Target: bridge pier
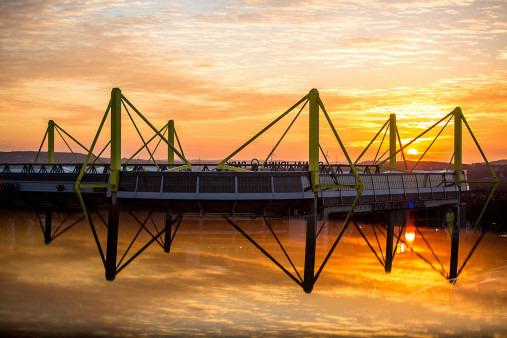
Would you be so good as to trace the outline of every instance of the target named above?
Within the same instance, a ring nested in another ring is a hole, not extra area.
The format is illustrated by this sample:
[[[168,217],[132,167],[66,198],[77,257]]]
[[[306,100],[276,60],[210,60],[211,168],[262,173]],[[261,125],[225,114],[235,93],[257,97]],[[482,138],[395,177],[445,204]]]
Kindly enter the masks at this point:
[[[396,210],[390,210],[388,213],[388,220],[386,238],[385,271],[386,273],[390,273],[392,269],[393,255],[394,228],[395,224],[396,216]]]
[[[172,212],[166,212],[165,227],[165,235],[164,248],[164,252],[168,253],[170,252],[171,244],[172,222]]]
[[[466,203],[460,203],[457,208],[456,216],[455,220],[452,225],[451,238],[451,252],[450,263],[449,280],[451,283],[455,283],[458,276],[458,268],[459,246],[459,242],[460,228],[466,226]]]
[[[317,197],[314,197],[313,211],[312,215],[306,218],[306,236],[305,259],[304,277],[303,284],[303,290],[307,293],[311,293],[313,289],[314,283],[315,256],[316,246],[316,238],[317,216]]]
[[[45,224],[44,231],[44,240],[45,244],[49,244],[51,241],[52,221],[52,210],[46,210]]]
[[[115,278],[117,269],[116,266],[117,252],[118,234],[119,212],[119,204],[115,196],[113,194],[109,211],[108,226],[107,244],[106,255],[105,267],[106,273],[106,279],[109,281],[113,281]]]

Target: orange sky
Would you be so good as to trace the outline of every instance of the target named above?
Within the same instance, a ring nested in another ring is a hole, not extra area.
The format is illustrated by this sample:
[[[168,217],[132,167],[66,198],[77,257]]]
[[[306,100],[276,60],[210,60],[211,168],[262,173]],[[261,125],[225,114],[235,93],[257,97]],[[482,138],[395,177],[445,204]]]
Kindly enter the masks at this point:
[[[401,137],[406,142],[457,106],[461,108],[490,160],[507,159],[506,127],[507,69],[507,3],[500,1],[432,0],[416,1],[306,1],[278,0],[107,2],[92,1],[9,1],[0,3],[0,151],[38,150],[48,120],[52,119],[86,145],[90,144],[109,100],[111,88],[120,87],[124,95],[159,128],[173,118],[188,159],[222,159],[313,88],[317,88],[351,156],[355,159],[391,113],[397,113]],[[307,115],[302,115],[281,148],[275,152],[275,159],[307,159],[306,133]],[[238,159],[264,158],[291,121],[289,116],[273,132],[238,154]],[[452,155],[452,124],[427,158],[448,162]],[[130,156],[141,142],[124,114],[123,155]],[[344,161],[323,124],[321,144],[332,160]],[[465,141],[465,162],[481,161],[468,137]],[[67,151],[65,144],[57,140],[56,151]],[[424,141],[414,147],[424,152]],[[143,137],[151,136],[144,127]],[[165,157],[162,148],[157,157]]]

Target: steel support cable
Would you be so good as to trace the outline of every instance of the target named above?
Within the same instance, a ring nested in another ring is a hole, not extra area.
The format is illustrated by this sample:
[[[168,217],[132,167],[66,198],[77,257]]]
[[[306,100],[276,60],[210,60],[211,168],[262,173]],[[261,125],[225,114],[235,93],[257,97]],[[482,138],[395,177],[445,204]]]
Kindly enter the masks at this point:
[[[261,171],[266,164],[269,158],[274,152],[283,139],[297,119],[302,111],[305,107],[309,100],[307,99],[302,106],[299,111],[289,125],[283,134],[274,147],[271,151],[266,158],[263,163],[257,171]]]
[[[119,262],[116,266],[116,271],[121,264],[129,251],[131,247],[132,246],[139,235],[140,233],[143,229],[144,228],[140,227],[137,232],[130,244],[124,253]]]
[[[68,148],[69,149],[76,160],[77,163],[79,161],[77,157],[67,142],[63,136],[60,132],[58,128],[55,128],[57,132],[60,136]]]
[[[447,174],[449,171],[453,160],[455,155],[454,151],[449,162],[448,166],[447,166],[445,174]]]
[[[45,234],[44,228],[40,215],[39,211],[37,211],[37,215],[39,220],[40,226],[43,234]]]
[[[382,236],[387,237],[385,233],[384,233],[382,229],[386,230],[387,232],[387,227],[384,225],[380,225],[376,224],[375,226],[375,224],[372,226],[376,227],[380,234],[382,234]]]
[[[319,97],[318,102],[336,138],[340,146],[342,151],[345,156],[356,179],[357,183],[356,188],[357,188],[357,192],[356,196],[346,217],[342,228],[340,232],[327,255],[324,260],[314,277],[313,282],[314,283],[317,281],[322,271],[335,249],[348,226],[350,222],[353,211],[355,208],[364,189],[364,185],[361,180],[356,170],[354,165],[351,160],[329,116],[322,102]]]
[[[89,220],[89,224],[91,228],[96,244],[103,263],[104,267],[106,266],[106,261],[97,233],[93,223],[93,221],[90,216],[88,219]]]
[[[434,124],[429,128],[420,134],[405,145],[398,150],[393,156],[397,155],[400,151],[402,151],[413,143],[424,135],[430,131],[439,124],[450,116],[454,114],[453,113],[454,112],[449,113]],[[386,158],[382,163],[380,163],[381,166],[392,157],[391,155],[390,157]]]
[[[322,154],[325,159],[328,166],[331,171],[333,180],[337,186],[338,185],[339,185],[338,179],[331,165],[328,160],[326,155],[325,155],[321,146],[319,142],[319,148]]]
[[[174,131],[178,145],[181,152],[184,157],[184,153],[179,139],[176,129],[174,129]]]
[[[351,160],[333,124],[322,102],[319,97],[318,103],[321,108],[332,131],[335,137],[338,142],[343,153],[344,154],[356,180],[357,184],[354,188],[356,188],[358,193],[351,207],[350,214],[353,211],[364,189],[364,185],[361,179],[356,170],[354,165]]]
[[[117,268],[116,274],[120,274],[118,273],[123,270],[129,264],[143,252],[155,241],[163,234],[164,234],[166,230],[164,229],[153,238],[146,244],[135,254],[126,262],[121,266],[122,267]],[[173,224],[179,219],[174,219],[171,224]],[[179,220],[180,223],[182,218],[182,217],[180,215]]]
[[[48,134],[48,130],[46,128],[46,131],[40,146],[35,159],[34,162],[35,165],[37,161],[40,154],[40,152],[45,141]]]
[[[464,116],[465,115],[461,115],[461,119],[465,124],[476,145],[487,165],[493,178],[493,181],[481,182],[484,183],[490,183],[494,184],[490,194],[487,199],[481,212],[473,228],[474,233],[493,195],[499,184],[499,181],[492,168],[484,153],[470,127]],[[458,182],[461,183],[463,182]]]
[[[107,148],[111,143],[111,140],[108,141],[108,142],[97,156],[94,155],[95,157],[94,161],[90,164],[86,170],[87,171],[94,166],[97,160],[98,160],[105,164],[106,165],[103,161],[100,160],[100,157],[102,154]]]
[[[259,250],[267,257],[284,272],[295,282],[300,286],[302,287],[302,282],[300,281],[273,257],[264,249],[253,239],[247,234],[236,224],[225,215],[223,215],[223,218],[237,230]]]
[[[152,217],[151,218],[151,214],[150,212],[149,218],[155,229],[157,233],[159,232],[158,228],[155,223]],[[165,244],[164,240],[162,237],[160,240],[162,245],[162,249],[164,247],[163,245]]]
[[[446,178],[448,174],[450,168],[455,155],[455,151],[451,157],[451,158],[444,174],[443,175],[443,179],[442,183],[438,184],[437,187],[441,185],[442,185],[445,187],[447,187],[447,180]],[[461,195],[461,188],[460,188],[456,177],[456,180],[453,180],[453,183],[455,188],[456,196],[458,196],[459,199]]]
[[[230,169],[229,167],[225,165],[226,162],[243,149],[270,128],[289,113],[303,102],[307,100],[308,100],[308,94],[301,99],[291,107],[279,116],[273,121],[265,127],[241,146],[223,160],[218,164],[217,169],[220,169],[225,168]],[[236,168],[231,169],[236,171]]]
[[[385,259],[384,261],[380,258],[376,252],[376,251],[369,242],[365,235],[364,234],[361,230],[359,226],[357,225],[355,221],[352,222],[361,235],[366,242],[371,251],[375,254],[375,256],[378,260],[382,266],[385,266]]]
[[[52,239],[55,239],[64,233],[69,230],[80,222],[85,219],[85,216],[83,216],[62,230],[57,234],[56,235],[56,230],[52,237]]]
[[[457,274],[459,276],[464,268],[475,251],[479,244],[483,238],[486,232],[484,231],[482,231],[480,236],[478,240],[477,240],[469,254],[463,263]]]
[[[86,166],[87,167],[94,148],[97,142],[103,126],[111,108],[111,101],[110,99],[108,106],[102,119],[97,132],[95,136],[84,163],[82,168],[76,181],[76,191],[80,200],[82,207],[86,215],[86,208],[80,192],[81,180],[87,170]],[[97,156],[91,166],[93,166],[98,157]],[[105,148],[109,145],[111,141],[106,145],[106,146],[101,153],[105,150]]]
[[[70,216],[72,214],[68,213],[66,217],[64,218],[60,224],[53,233],[54,234],[62,227],[65,222]]]
[[[401,150],[402,148],[402,145],[401,140],[399,132],[399,130],[397,127],[396,131],[399,144],[400,148]],[[402,150],[402,156],[404,163],[405,169],[408,170],[407,162],[404,154],[404,151]]]
[[[450,121],[452,120],[453,116],[451,116],[433,140],[425,151],[421,156],[417,162],[412,169],[412,171],[415,170],[415,169],[422,159],[430,149],[444,130]]]
[[[86,210],[86,208],[83,210],[88,221],[93,234],[94,239],[96,243],[101,258],[103,263],[104,267],[106,266],[106,262],[104,254],[95,228],[91,216]],[[80,203],[81,201],[83,206],[84,205],[84,201],[83,201],[81,196],[79,192],[77,197],[80,197]]]
[[[382,259],[384,262],[385,264],[386,260],[384,256],[383,251],[380,244],[375,228],[375,225],[372,225],[372,227],[376,240],[378,246],[381,254]]]
[[[270,225],[266,218],[264,218],[264,220],[269,229],[275,238],[278,244],[282,250],[289,262],[299,278],[302,284],[303,282],[303,280],[295,266],[289,256],[281,243]]]
[[[148,160],[153,160],[154,163],[157,168],[158,171],[160,171],[160,169],[153,156],[153,155],[145,141],[141,133],[131,115],[128,109],[123,100],[121,100],[122,104],[126,111],[138,134],[147,150],[150,155],[150,159]]]
[[[315,275],[314,279],[314,283],[316,282],[322,271],[327,262],[334,251],[341,238],[342,237],[350,222],[350,219],[351,218],[347,217],[337,238],[333,244],[331,248],[320,267]]]
[[[140,221],[130,209],[129,211],[130,215],[138,222],[145,231],[149,233],[152,238],[155,238],[156,236],[152,234],[150,230],[147,228],[146,228],[144,224],[140,222]],[[157,239],[157,243],[163,248],[163,246],[161,242]]]
[[[374,162],[375,165],[378,165],[378,161],[379,163],[383,157],[388,153],[390,149],[388,148],[381,156],[378,160],[377,163]]]
[[[491,191],[485,203],[483,208],[472,229],[474,233],[479,224],[488,205],[495,191],[498,186],[498,182],[496,182]]]
[[[116,268],[117,270],[120,265],[121,267],[121,264],[128,253],[130,249],[133,245],[141,232],[143,229],[143,224],[144,226],[150,217],[152,212],[150,211],[147,217],[142,225],[138,230],[136,234],[126,250],[116,266]],[[137,219],[136,220],[137,222]]]
[[[377,161],[377,157],[379,153],[384,141],[388,131],[390,130],[390,125],[387,126],[382,139],[380,144],[378,148],[375,156],[373,161],[374,165]],[[385,154],[385,153],[380,157],[382,158]],[[380,162],[380,159],[379,160]]]
[[[462,120],[465,124],[477,147],[486,163],[496,183],[498,184],[498,178],[492,169],[492,168],[483,151],[479,144],[466,119],[463,114],[461,117]]]
[[[108,224],[107,223],[103,217],[97,209],[96,212],[96,213],[99,217],[106,228],[108,228]]]
[[[316,235],[316,240],[323,229],[326,224],[328,220],[329,219],[326,219],[321,226],[319,230]]]
[[[162,140],[160,137],[159,139],[156,146],[155,147],[153,151],[153,153],[157,153],[156,152]],[[165,126],[161,131],[164,136],[165,134],[165,133],[168,129],[168,125],[167,128]],[[148,143],[151,141],[146,142]]]
[[[121,96],[123,101],[125,101],[138,115],[154,132],[156,132],[158,136],[162,138],[180,159],[185,163],[184,166],[179,167],[177,168],[172,169],[174,170],[178,170],[181,168],[190,168],[191,165],[186,158],[171,145],[167,139],[150,123],[138,109],[133,106],[127,98],[123,95]]]
[[[396,253],[396,249],[400,240],[401,236],[402,233],[404,228],[405,228],[405,224],[403,224],[400,228],[399,234],[397,238],[396,244],[393,248],[392,259],[393,261]]]
[[[170,235],[170,243],[172,246],[172,243],[180,226],[182,219],[182,218],[181,216],[174,231],[172,235],[171,237]],[[170,223],[172,224],[175,222]]]
[[[448,279],[448,276],[447,276],[440,271],[440,270],[433,266],[433,264],[423,256],[417,252],[410,246],[402,240],[401,241],[409,250],[415,254],[426,263],[433,269],[445,278]]]
[[[55,122],[55,126],[58,131],[58,129],[60,130],[72,140],[82,148],[86,151],[90,151],[87,148],[78,141],[62,128],[57,124]],[[98,160],[103,164],[105,164],[105,162],[101,160],[98,156],[95,156],[92,152],[92,154],[95,158],[94,162],[95,161]]]
[[[97,245],[101,258],[105,268],[106,264],[104,255],[96,232],[94,227],[93,222],[88,212],[83,198],[80,190],[81,186],[81,181],[84,175],[89,161],[93,150],[95,146],[101,131],[111,108],[111,100],[110,100],[104,115],[102,119],[97,132],[95,136],[82,168],[81,169],[77,179],[75,185],[76,192],[81,206],[86,218],[87,219],[92,230],[93,235]]]
[[[376,139],[378,136],[390,121],[390,119],[388,119],[377,133],[367,146],[362,152],[359,156],[354,163],[355,164],[359,161],[366,152]]]
[[[444,266],[435,253],[421,231],[417,228],[416,227],[417,232],[418,232],[433,256],[441,266],[441,270],[444,275],[448,275],[448,273],[446,271]]]
[[[386,238],[386,242],[387,240],[387,234],[388,228],[387,230],[387,225],[383,224],[373,224],[374,233],[376,228],[377,232],[382,235],[382,237]],[[381,253],[385,263],[387,259],[387,249],[386,251],[385,258],[384,256],[381,244],[380,243],[378,237],[377,239],[377,243],[379,247]],[[386,232],[385,234],[383,231],[384,229]]]
[[[125,163],[126,164],[128,164],[138,153],[144,149],[144,146],[143,146],[135,152]],[[167,128],[168,130],[168,124],[165,124],[159,131],[159,133],[165,134],[166,130]],[[148,144],[159,135],[156,133],[148,140],[147,144]],[[160,142],[162,139],[159,140],[159,141]]]

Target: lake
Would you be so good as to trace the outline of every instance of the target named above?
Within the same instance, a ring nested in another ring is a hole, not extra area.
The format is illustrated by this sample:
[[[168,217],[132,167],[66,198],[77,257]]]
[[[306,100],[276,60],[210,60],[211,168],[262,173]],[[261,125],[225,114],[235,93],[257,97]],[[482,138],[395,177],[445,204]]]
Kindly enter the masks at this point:
[[[468,262],[457,282],[453,286],[440,274],[439,270],[449,271],[450,235],[438,225],[413,230],[415,238],[410,241],[401,234],[406,246],[398,245],[391,273],[387,273],[354,225],[350,225],[316,283],[312,293],[307,293],[220,216],[184,216],[168,254],[156,241],[117,275],[114,281],[106,281],[102,262],[89,225],[82,221],[46,246],[37,215],[28,211],[0,210],[0,334],[15,336],[340,336],[507,336],[507,236],[496,233],[487,233]],[[303,275],[306,227],[304,219],[274,219],[269,222],[299,273]],[[230,217],[288,270],[296,274],[263,219]],[[328,220],[317,240],[316,271],[331,247],[343,223],[338,220]],[[119,229],[118,261],[140,227],[129,214],[121,212]],[[383,250],[385,245],[382,228],[363,223],[358,225],[382,260],[375,233]],[[481,234],[462,229],[459,262],[460,267]],[[125,258],[124,262],[153,237],[143,230]],[[151,231],[164,224],[164,214],[155,214],[146,223]],[[105,250],[107,229],[95,217],[98,234]],[[55,229],[67,215],[55,213],[52,220]],[[68,225],[82,215],[75,213],[64,222]],[[137,217],[144,221],[148,213],[137,212]]]

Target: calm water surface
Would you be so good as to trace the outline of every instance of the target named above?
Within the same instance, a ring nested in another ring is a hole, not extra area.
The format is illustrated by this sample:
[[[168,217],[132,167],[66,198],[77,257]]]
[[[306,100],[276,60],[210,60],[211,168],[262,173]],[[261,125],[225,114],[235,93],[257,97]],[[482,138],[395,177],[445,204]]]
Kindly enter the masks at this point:
[[[323,271],[311,295],[306,293],[229,224],[219,217],[202,217],[184,218],[168,255],[156,242],[139,256],[111,282],[105,280],[103,266],[89,226],[82,222],[45,246],[37,215],[31,212],[1,210],[0,226],[0,334],[23,336],[200,336],[438,336],[507,336],[507,238],[497,234],[487,233],[455,285],[451,286],[439,273],[407,247],[395,256],[392,273],[387,274],[356,229],[351,225]],[[305,222],[301,220],[271,220],[273,228],[301,275],[303,274],[305,238]],[[289,270],[293,270],[263,220],[236,218],[236,222]],[[450,238],[445,230],[438,227],[420,230],[448,273],[450,247]],[[341,221],[329,221],[319,236],[317,243],[317,267],[321,263],[341,228]],[[137,232],[138,226],[129,214],[121,214],[119,259]],[[438,268],[440,264],[417,232],[415,239],[407,244]],[[460,267],[479,235],[462,231],[460,247]],[[362,224],[361,228],[374,247],[378,248],[371,224]],[[130,251],[139,250],[151,237],[144,230]],[[147,224],[162,227],[165,215],[157,214]],[[98,224],[99,235],[104,246],[106,242],[106,228]],[[53,225],[57,227],[66,215],[54,214]],[[385,248],[385,238],[379,235],[380,244]],[[71,215],[66,225],[81,215]],[[147,216],[139,212],[139,219]]]

